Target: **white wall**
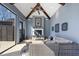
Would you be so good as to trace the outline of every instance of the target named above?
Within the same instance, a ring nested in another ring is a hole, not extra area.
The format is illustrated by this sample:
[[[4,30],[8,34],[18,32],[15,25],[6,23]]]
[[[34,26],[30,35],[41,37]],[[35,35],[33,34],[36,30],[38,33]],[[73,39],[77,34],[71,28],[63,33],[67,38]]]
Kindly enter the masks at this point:
[[[57,35],[55,36],[64,37],[65,38],[73,41],[79,43],[79,4],[75,3],[71,4],[66,4],[62,7],[60,7],[60,8],[54,16],[52,16],[51,23],[51,24],[50,31],[51,31],[50,34],[52,36]],[[55,32],[51,30],[52,27],[52,26],[56,26],[54,25],[56,24],[59,23],[60,25],[60,32],[59,33],[55,33]],[[68,31],[62,31],[61,28],[61,24],[65,22],[69,23],[68,24]]]

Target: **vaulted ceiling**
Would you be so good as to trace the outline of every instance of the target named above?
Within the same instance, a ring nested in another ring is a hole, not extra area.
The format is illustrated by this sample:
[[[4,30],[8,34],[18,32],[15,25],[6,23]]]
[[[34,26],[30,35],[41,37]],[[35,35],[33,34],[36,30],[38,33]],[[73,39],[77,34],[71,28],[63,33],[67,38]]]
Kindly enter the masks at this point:
[[[37,15],[37,16],[45,16],[46,18],[49,18],[54,15],[55,12],[58,10],[59,8],[64,5],[64,3],[14,3],[14,6],[16,6],[17,9],[19,10],[26,18],[31,17]],[[40,4],[40,6],[41,8],[40,9],[38,8],[35,9],[34,11],[33,9],[34,9],[37,4]],[[39,9],[39,12],[38,9]],[[40,9],[42,9],[40,10]],[[37,9],[37,10],[36,9]],[[35,11],[36,10],[36,11]]]

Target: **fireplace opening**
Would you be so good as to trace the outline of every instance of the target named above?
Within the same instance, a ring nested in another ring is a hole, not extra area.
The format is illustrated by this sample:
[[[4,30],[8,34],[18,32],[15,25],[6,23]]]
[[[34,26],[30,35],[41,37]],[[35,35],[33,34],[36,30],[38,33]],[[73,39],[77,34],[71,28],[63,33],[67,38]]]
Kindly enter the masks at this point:
[[[35,36],[39,37],[42,36],[42,30],[35,30],[34,32]]]

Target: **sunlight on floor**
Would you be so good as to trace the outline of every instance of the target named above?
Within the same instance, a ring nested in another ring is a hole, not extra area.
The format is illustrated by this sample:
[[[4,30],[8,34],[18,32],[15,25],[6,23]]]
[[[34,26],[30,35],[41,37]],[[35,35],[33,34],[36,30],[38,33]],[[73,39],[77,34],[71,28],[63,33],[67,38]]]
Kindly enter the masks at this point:
[[[5,50],[14,45],[15,45],[15,41],[0,41],[0,52],[1,52]]]
[[[28,43],[31,42],[29,45],[29,50],[26,49],[28,48],[27,47],[26,43],[19,44],[9,50],[2,54],[4,56],[54,56],[55,55],[53,51],[44,44],[43,41],[35,40],[28,40],[24,41]],[[24,54],[23,51],[20,50],[24,49],[28,51],[25,52]]]

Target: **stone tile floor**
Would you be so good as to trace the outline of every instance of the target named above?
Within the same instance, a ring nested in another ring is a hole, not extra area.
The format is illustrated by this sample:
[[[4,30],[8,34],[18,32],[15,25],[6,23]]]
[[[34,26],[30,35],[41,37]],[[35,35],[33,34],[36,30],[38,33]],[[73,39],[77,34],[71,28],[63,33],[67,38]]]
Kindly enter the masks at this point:
[[[15,45],[15,41],[0,41],[0,52],[1,52],[5,50],[14,45]]]
[[[12,48],[2,54],[1,54],[1,56],[54,56],[55,55],[54,52],[44,44],[43,41],[39,41],[39,40],[26,40],[25,43],[18,44]],[[28,43],[28,42],[32,42],[29,44],[29,47],[27,47],[26,41]],[[28,49],[28,48],[30,48]],[[26,51],[27,50],[27,51]]]

